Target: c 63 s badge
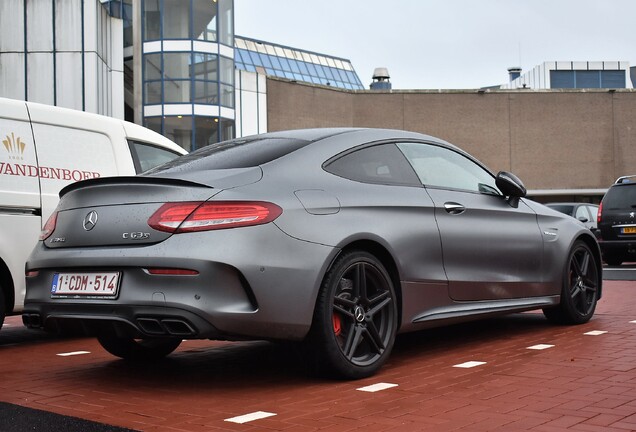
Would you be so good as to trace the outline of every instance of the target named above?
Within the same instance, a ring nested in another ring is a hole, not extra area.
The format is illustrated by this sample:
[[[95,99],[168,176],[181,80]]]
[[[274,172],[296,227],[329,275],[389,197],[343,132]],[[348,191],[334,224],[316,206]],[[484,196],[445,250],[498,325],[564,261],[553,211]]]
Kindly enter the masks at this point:
[[[141,240],[147,239],[150,237],[150,233],[146,232],[126,232],[122,234],[122,239]]]

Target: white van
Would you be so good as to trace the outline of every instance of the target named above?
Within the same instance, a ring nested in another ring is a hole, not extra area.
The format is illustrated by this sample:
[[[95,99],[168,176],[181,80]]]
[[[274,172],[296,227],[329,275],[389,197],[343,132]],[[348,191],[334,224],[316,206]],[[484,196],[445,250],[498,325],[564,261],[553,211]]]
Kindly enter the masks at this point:
[[[186,153],[179,145],[156,133],[138,125],[104,116],[28,102],[0,98],[0,328],[6,315],[18,314],[22,311],[25,292],[25,262],[36,243],[43,225],[58,203],[60,189],[71,182],[98,177],[121,175],[134,175]]]

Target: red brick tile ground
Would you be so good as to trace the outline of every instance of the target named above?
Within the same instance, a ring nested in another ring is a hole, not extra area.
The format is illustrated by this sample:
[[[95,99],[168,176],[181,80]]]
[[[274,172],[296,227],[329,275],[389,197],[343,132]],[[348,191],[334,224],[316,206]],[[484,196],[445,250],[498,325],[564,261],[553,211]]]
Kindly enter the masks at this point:
[[[308,375],[298,355],[288,347],[263,342],[233,343],[197,341],[184,342],[177,352],[164,361],[149,365],[131,365],[111,357],[92,339],[47,339],[21,328],[19,317],[10,317],[0,335],[0,401],[145,431],[245,431],[268,430],[301,431],[512,431],[523,430],[541,432],[574,431],[636,431],[636,323],[636,282],[606,282],[605,294],[592,321],[582,326],[562,327],[548,325],[541,314],[530,313],[399,336],[391,361],[375,377],[353,382],[321,380]],[[273,412],[275,416],[243,424],[228,423],[225,419],[258,411]],[[399,385],[376,393],[359,392],[355,389],[382,381]],[[487,363],[469,370],[452,367],[469,360]],[[56,354],[77,351],[90,351],[85,355],[60,357]],[[546,343],[555,347],[538,351],[526,347]],[[594,329],[608,332],[598,336],[584,335]]]

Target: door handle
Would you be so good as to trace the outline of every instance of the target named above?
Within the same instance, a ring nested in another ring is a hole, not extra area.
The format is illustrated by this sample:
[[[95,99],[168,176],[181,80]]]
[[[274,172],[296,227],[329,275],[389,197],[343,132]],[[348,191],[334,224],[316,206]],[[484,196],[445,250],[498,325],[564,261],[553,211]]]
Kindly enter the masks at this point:
[[[466,209],[464,206],[458,203],[454,202],[446,202],[444,205],[445,210],[450,214],[451,214],[455,215],[463,213]]]

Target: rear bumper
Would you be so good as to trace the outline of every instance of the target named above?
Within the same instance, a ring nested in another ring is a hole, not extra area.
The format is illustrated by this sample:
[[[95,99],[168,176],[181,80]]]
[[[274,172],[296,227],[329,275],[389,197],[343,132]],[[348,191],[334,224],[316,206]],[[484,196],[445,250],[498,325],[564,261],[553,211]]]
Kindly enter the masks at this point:
[[[197,235],[180,234],[154,245],[130,248],[70,248],[48,249],[40,243],[29,259],[26,269],[38,271],[37,275],[27,278],[27,291],[23,319],[27,326],[53,331],[63,328],[67,324],[79,324],[89,333],[99,332],[100,327],[113,325],[136,336],[175,336],[194,339],[267,339],[300,340],[305,336],[311,325],[316,298],[325,270],[337,252],[336,248],[297,240],[286,235],[272,223],[255,227],[241,228],[245,235],[238,236],[230,230],[221,230]],[[91,271],[120,273],[119,294],[114,299],[66,298],[51,298],[51,285],[56,272],[78,273]],[[145,269],[158,267],[196,270],[198,275],[152,275]]]
[[[599,239],[598,242],[602,252],[604,256],[605,255],[636,256],[636,239],[631,240],[605,240]]]

